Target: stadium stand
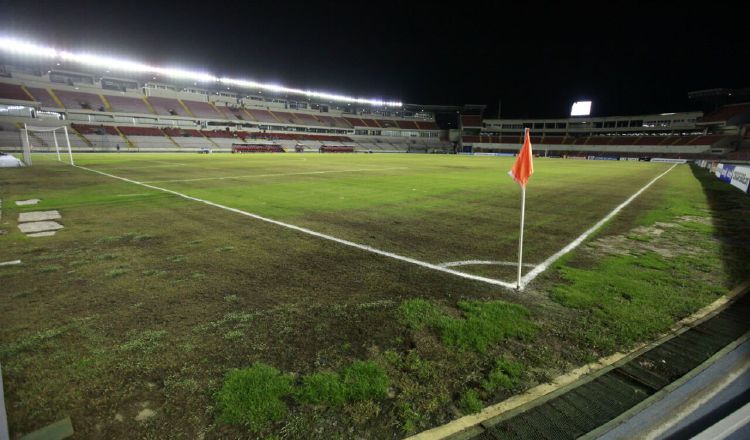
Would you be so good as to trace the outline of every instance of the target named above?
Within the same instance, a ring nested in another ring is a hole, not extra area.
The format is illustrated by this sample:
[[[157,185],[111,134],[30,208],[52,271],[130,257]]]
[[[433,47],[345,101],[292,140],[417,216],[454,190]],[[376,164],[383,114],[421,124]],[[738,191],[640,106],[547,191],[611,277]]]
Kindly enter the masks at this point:
[[[304,113],[295,113],[296,118],[298,122],[303,125],[312,126],[322,126],[322,123],[312,115]]]
[[[0,99],[4,99],[24,101],[30,101],[32,100],[29,96],[23,89],[20,85],[5,83],[0,82]]]
[[[297,121],[292,113],[275,110],[271,112],[279,122],[286,124],[295,124],[299,125],[299,121]]]
[[[164,128],[162,131],[168,136],[181,148],[197,148],[211,147],[215,146],[199,131],[194,129]]]
[[[233,120],[237,119],[238,120],[243,120],[248,119],[247,115],[241,108],[237,108],[226,106],[217,106],[218,109],[225,115],[227,119]]]
[[[151,106],[158,115],[173,116],[189,116],[177,99],[149,96],[147,99]]]
[[[269,111],[260,109],[245,109],[246,112],[254,119],[259,122],[262,122],[278,124],[279,120]]]
[[[274,144],[233,144],[232,147],[232,153],[267,153],[271,152],[276,153],[284,153],[285,151],[280,145]]]
[[[750,111],[750,103],[743,103],[741,104],[727,105],[722,107],[716,111],[705,116],[697,122],[704,123],[725,122]]]
[[[113,112],[132,113],[153,114],[153,113],[142,99],[124,96],[106,95],[105,98],[109,103]]]
[[[467,115],[463,115],[462,114],[461,119],[462,126],[467,127],[481,127],[482,125],[482,120],[481,116]]]
[[[342,146],[322,145],[319,151],[322,153],[352,153],[356,150],[354,146]]]
[[[126,140],[141,151],[162,151],[174,149],[178,146],[158,128],[152,127],[147,127],[117,126],[117,129],[128,139]]]
[[[60,106],[50,94],[47,89],[42,88],[30,87],[26,87],[38,103],[39,101],[42,107],[52,108],[60,108]]]
[[[399,128],[404,129],[415,130],[419,129],[415,121],[407,120],[396,120],[398,121],[394,121]]]
[[[210,103],[206,102],[183,100],[183,102],[193,116],[198,117],[208,118],[215,119],[223,119],[226,117],[218,112]]]
[[[53,90],[53,92],[59,99],[65,108],[70,109],[81,109],[97,111],[106,111],[104,104],[99,96],[94,94],[81,92],[76,92],[64,90]]]

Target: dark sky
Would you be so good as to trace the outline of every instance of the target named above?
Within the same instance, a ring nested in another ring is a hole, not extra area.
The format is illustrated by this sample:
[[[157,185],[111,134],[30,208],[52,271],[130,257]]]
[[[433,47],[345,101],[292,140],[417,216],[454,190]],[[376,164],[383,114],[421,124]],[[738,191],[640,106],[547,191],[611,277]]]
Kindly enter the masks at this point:
[[[747,9],[718,2],[700,2],[700,7],[686,6],[688,2],[603,2],[591,5],[573,2],[545,3],[525,1],[484,3],[476,1],[367,1],[327,2],[257,1],[232,2],[210,1],[131,2],[29,1],[0,1],[0,34],[25,37],[57,47],[123,56],[156,64],[208,69],[211,73],[368,97],[395,98],[405,102],[425,104],[488,104],[492,113],[501,99],[503,117],[565,117],[572,101],[585,97],[594,100],[594,115],[614,115],[699,109],[700,105],[687,99],[687,91],[706,88],[750,86],[750,42]]]

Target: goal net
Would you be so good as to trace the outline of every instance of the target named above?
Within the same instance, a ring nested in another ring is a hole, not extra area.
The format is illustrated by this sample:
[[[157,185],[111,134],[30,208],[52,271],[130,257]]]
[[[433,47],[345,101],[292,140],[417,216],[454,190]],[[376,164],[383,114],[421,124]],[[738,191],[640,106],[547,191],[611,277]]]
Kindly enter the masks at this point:
[[[24,124],[24,128],[21,133],[21,138],[23,150],[23,162],[30,167],[32,163],[31,152],[55,152],[58,160],[63,162],[63,155],[67,152],[67,157],[65,161],[69,161],[70,165],[74,165],[74,161],[69,137],[66,126],[52,127],[32,126]]]

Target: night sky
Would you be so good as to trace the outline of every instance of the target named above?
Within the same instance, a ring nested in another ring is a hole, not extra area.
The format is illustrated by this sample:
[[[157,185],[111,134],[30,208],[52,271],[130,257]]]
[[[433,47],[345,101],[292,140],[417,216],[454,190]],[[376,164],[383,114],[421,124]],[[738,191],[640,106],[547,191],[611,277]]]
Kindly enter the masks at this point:
[[[0,35],[23,37],[60,48],[121,56],[156,64],[207,70],[215,74],[359,96],[392,99],[421,104],[488,104],[487,116],[495,116],[498,100],[502,100],[502,117],[564,117],[569,111],[571,101],[588,98],[594,101],[593,115],[601,116],[701,109],[701,104],[687,100],[687,91],[718,87],[750,87],[750,15],[740,7],[711,2],[694,8],[682,3],[603,2],[594,6],[572,2],[544,3],[526,1],[486,3],[475,1],[455,2],[355,1],[322,3],[281,1],[205,2],[116,2],[38,1],[0,1]]]

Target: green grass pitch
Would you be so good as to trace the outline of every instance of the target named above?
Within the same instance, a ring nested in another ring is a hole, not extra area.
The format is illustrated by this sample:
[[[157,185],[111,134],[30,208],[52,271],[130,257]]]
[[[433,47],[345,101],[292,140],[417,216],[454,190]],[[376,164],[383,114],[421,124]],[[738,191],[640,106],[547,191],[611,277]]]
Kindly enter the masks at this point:
[[[0,351],[11,435],[25,434],[69,416],[80,438],[387,438],[408,436],[504,399],[597,358],[654,338],[679,320],[722,295],[749,273],[747,197],[697,168],[681,164],[662,177],[583,244],[550,267],[521,292],[416,265],[150,188],[57,162],[52,155],[36,155],[34,168],[0,170],[0,262],[21,259],[22,265],[0,267]],[[521,189],[507,174],[513,158],[428,155],[225,154],[75,154],[78,165],[434,265],[471,260],[516,261]],[[579,161],[538,158],[527,192],[525,272],[568,244],[672,165],[631,162]],[[17,230],[18,212],[59,209],[65,227],[53,237],[30,239]],[[453,270],[513,283],[516,267],[499,264],[453,266]],[[16,207],[15,200],[42,198],[38,206]]]

